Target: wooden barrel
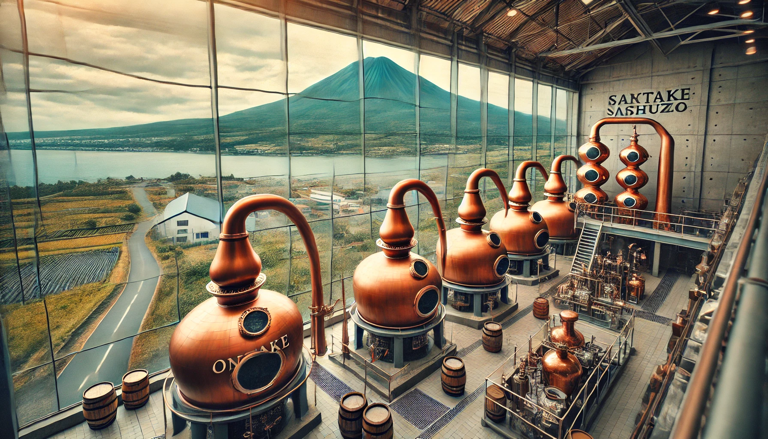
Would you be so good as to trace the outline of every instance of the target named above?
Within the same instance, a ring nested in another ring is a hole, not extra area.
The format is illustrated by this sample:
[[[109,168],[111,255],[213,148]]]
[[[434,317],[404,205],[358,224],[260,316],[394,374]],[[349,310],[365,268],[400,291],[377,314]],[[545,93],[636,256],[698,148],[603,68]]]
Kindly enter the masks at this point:
[[[571,439],[593,439],[593,436],[581,430],[573,429],[571,430],[570,430],[568,438]]]
[[[539,297],[534,300],[533,307],[533,313],[534,317],[538,319],[545,320],[549,317],[549,301],[545,298]]]
[[[89,387],[83,394],[83,414],[91,429],[96,430],[108,427],[115,419],[118,405],[118,400],[113,384],[109,382],[102,382]]]
[[[351,392],[342,396],[340,401],[338,421],[339,425],[339,429],[343,438],[352,439],[358,439],[362,437],[362,418],[363,412],[368,405],[365,396],[359,392]]]
[[[147,370],[141,369],[127,372],[122,378],[122,397],[125,408],[130,410],[139,408],[145,405],[148,400],[150,391],[149,384],[149,375]]]
[[[393,439],[393,423],[389,407],[381,403],[375,403],[368,406],[363,412],[363,425],[362,423],[363,437],[366,439]]]
[[[484,349],[489,352],[495,353],[501,351],[503,342],[503,333],[501,324],[496,322],[486,322],[483,327],[482,336],[482,341]]]
[[[454,396],[460,396],[464,394],[466,379],[465,367],[463,361],[458,357],[451,356],[444,358],[442,366],[442,387],[445,393]]]
[[[487,397],[485,403],[485,411],[488,418],[497,423],[500,423],[504,421],[506,417],[506,411],[504,407],[506,406],[506,395],[502,388],[494,384],[487,388],[486,393]]]

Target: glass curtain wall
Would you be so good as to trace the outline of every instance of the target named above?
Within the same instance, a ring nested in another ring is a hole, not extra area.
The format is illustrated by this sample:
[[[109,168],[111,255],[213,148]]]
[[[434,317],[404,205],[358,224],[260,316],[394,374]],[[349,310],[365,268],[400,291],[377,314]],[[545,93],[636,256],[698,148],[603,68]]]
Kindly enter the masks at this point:
[[[343,284],[349,305],[355,300],[351,280],[356,265],[373,251],[392,185],[405,178],[418,178],[428,183],[439,198],[446,222],[452,228],[469,173],[483,165],[497,171],[509,187],[514,169],[523,160],[538,159],[546,163],[575,144],[574,93],[467,63],[221,4],[185,0],[149,1],[26,0],[22,21],[15,1],[0,1],[0,184],[0,315],[8,333],[20,426],[79,402],[84,389],[100,380],[118,383],[126,370],[143,367],[155,373],[168,367],[167,344],[177,322],[209,295],[205,288],[224,212],[238,199],[253,194],[275,194],[291,199],[310,221],[321,255],[326,304],[340,298]],[[305,248],[295,228],[280,213],[260,212],[249,217],[246,225],[267,277],[267,288],[289,295],[309,321],[310,280]],[[430,205],[414,192],[406,197],[407,211],[417,233],[417,253],[434,260],[437,232]],[[497,188],[485,181],[483,187],[489,216],[502,208]]]

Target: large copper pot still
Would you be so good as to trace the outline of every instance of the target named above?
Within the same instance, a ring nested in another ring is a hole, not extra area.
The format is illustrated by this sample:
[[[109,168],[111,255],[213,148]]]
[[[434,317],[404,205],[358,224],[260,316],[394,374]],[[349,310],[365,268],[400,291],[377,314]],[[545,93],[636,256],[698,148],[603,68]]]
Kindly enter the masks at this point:
[[[384,251],[368,256],[358,265],[354,273],[353,282],[357,309],[361,318],[371,324],[386,328],[404,328],[417,326],[428,321],[434,317],[438,308],[442,279],[439,271],[445,266],[446,244],[446,232],[437,197],[434,193],[424,182],[414,179],[407,179],[396,184],[390,193],[387,212],[380,229],[380,238],[376,243]],[[437,221],[439,232],[439,252],[442,256],[437,259],[438,265],[437,269],[430,261],[410,251],[417,243],[413,237],[414,232],[405,210],[404,195],[411,190],[415,190],[423,194],[429,201]]]
[[[580,162],[576,157],[569,155],[562,155],[557,157],[553,160],[548,180],[544,186],[545,195],[548,199],[537,202],[532,206],[531,211],[540,213],[546,222],[551,239],[576,239],[578,236],[575,226],[575,217],[574,215],[575,207],[574,203],[567,203],[564,199],[568,189],[562,177],[561,173],[562,163],[565,161],[572,161],[578,165]]]
[[[447,253],[442,277],[452,283],[469,286],[487,286],[499,284],[503,280],[509,266],[506,249],[499,235],[494,232],[483,231],[482,227],[486,222],[486,211],[480,196],[479,181],[482,177],[489,177],[496,184],[505,206],[505,211],[509,209],[506,191],[501,180],[496,172],[484,167],[473,172],[468,179],[462,202],[458,209],[460,228],[451,229],[447,233]],[[442,259],[442,245],[437,245],[437,258]]]
[[[652,126],[661,138],[660,155],[658,165],[656,200],[655,211],[661,213],[671,213],[671,207],[673,183],[674,159],[674,140],[667,130],[659,123],[653,119],[634,117],[612,117],[602,119],[595,124],[591,130],[589,142],[578,149],[581,153],[582,149],[591,145],[601,145],[605,147],[600,141],[599,130],[603,125],[612,124],[644,124]],[[657,220],[662,221],[667,221],[666,216],[662,216]],[[585,198],[584,201],[591,202]],[[582,172],[581,168],[578,172]]]
[[[203,408],[235,408],[267,398],[287,385],[295,375],[301,360],[303,340],[303,319],[297,305],[284,294],[260,288],[266,280],[259,257],[252,248],[245,227],[245,220],[253,211],[276,210],[288,216],[298,228],[306,247],[310,260],[313,311],[312,318],[312,342],[317,354],[324,354],[326,349],[323,316],[330,310],[323,303],[319,256],[313,234],[306,220],[295,206],[284,198],[273,195],[253,195],[240,200],[229,209],[222,225],[219,245],[210,269],[211,282],[205,288],[214,296],[195,307],[177,326],[170,340],[169,355],[170,365],[180,392],[187,402]]]
[[[532,196],[525,178],[526,172],[529,168],[535,168],[542,174],[545,180],[548,178],[546,171],[540,163],[535,161],[523,161],[517,169],[509,195],[509,202],[510,210],[499,211],[492,218],[490,222],[490,230],[499,234],[508,254],[519,255],[537,255],[543,253],[545,247],[549,240],[549,233],[547,224],[541,213],[528,211],[529,206]]]
[[[625,190],[617,195],[614,200],[617,206],[625,209],[638,210],[644,210],[648,204],[647,198],[639,192],[639,189],[646,185],[648,181],[648,175],[638,167],[648,160],[649,156],[647,150],[637,143],[638,135],[635,127],[633,127],[633,133],[630,139],[630,145],[622,150],[619,159],[627,166],[616,174],[616,180]]]
[[[582,368],[578,359],[572,354],[568,352],[568,347],[564,344],[556,342],[555,349],[550,349],[542,358],[542,369],[545,383],[550,386],[555,387],[563,391],[566,395],[570,396],[577,387],[582,375]]]
[[[569,310],[565,310],[560,313],[561,326],[556,327],[551,329],[550,334],[550,340],[554,343],[561,343],[570,348],[579,348],[584,346],[585,342],[583,334],[579,331],[575,329],[575,323],[578,319],[579,315],[575,311]]]

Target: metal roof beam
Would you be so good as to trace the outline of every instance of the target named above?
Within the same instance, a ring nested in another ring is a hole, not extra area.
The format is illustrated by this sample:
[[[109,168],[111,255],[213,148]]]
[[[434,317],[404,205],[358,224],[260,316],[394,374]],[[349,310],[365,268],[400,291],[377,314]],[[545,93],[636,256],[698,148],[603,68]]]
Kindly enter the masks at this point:
[[[523,23],[514,30],[508,37],[510,41],[514,40],[525,27],[531,23],[538,24],[534,21],[540,17],[548,12],[552,9],[558,4],[560,0],[551,0],[532,15],[526,15],[523,11],[519,11],[522,15],[526,17],[528,21]]]
[[[655,33],[650,37],[645,37],[641,36],[583,47],[559,51],[542,52],[538,56],[556,57],[615,47],[675,36],[680,35],[742,25],[760,26],[762,27],[768,25],[768,23],[764,23],[756,20],[750,20],[738,19],[718,22],[684,28],[663,32]]]
[[[638,32],[641,35],[647,38],[653,37],[654,33],[631,2],[628,0],[618,0],[618,5]],[[661,48],[659,42],[654,39],[649,40],[654,48],[663,55],[665,56],[664,52]]]

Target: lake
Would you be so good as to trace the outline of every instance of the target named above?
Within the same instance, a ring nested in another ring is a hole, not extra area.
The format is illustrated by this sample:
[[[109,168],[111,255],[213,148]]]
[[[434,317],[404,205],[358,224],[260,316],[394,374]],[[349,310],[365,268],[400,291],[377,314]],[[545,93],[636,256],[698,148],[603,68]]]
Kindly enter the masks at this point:
[[[215,177],[215,156],[210,154],[159,152],[105,151],[37,150],[39,183],[55,183],[59,181],[81,180],[90,182],[109,177],[121,179],[131,175],[137,178],[164,178],[177,172],[186,173],[196,177]],[[325,156],[295,156],[290,159],[290,169],[292,177],[319,175],[344,175],[363,173],[363,158],[358,155]],[[243,178],[270,176],[284,176],[288,174],[289,162],[288,157],[244,155],[234,156],[222,156],[222,175]],[[9,185],[31,186],[34,180],[32,155],[30,150],[11,150],[9,167],[7,154],[0,155],[0,164],[6,171]],[[366,172],[371,173],[418,170],[418,158],[412,157],[367,158],[365,162]],[[421,169],[447,167],[448,155],[421,156]]]

